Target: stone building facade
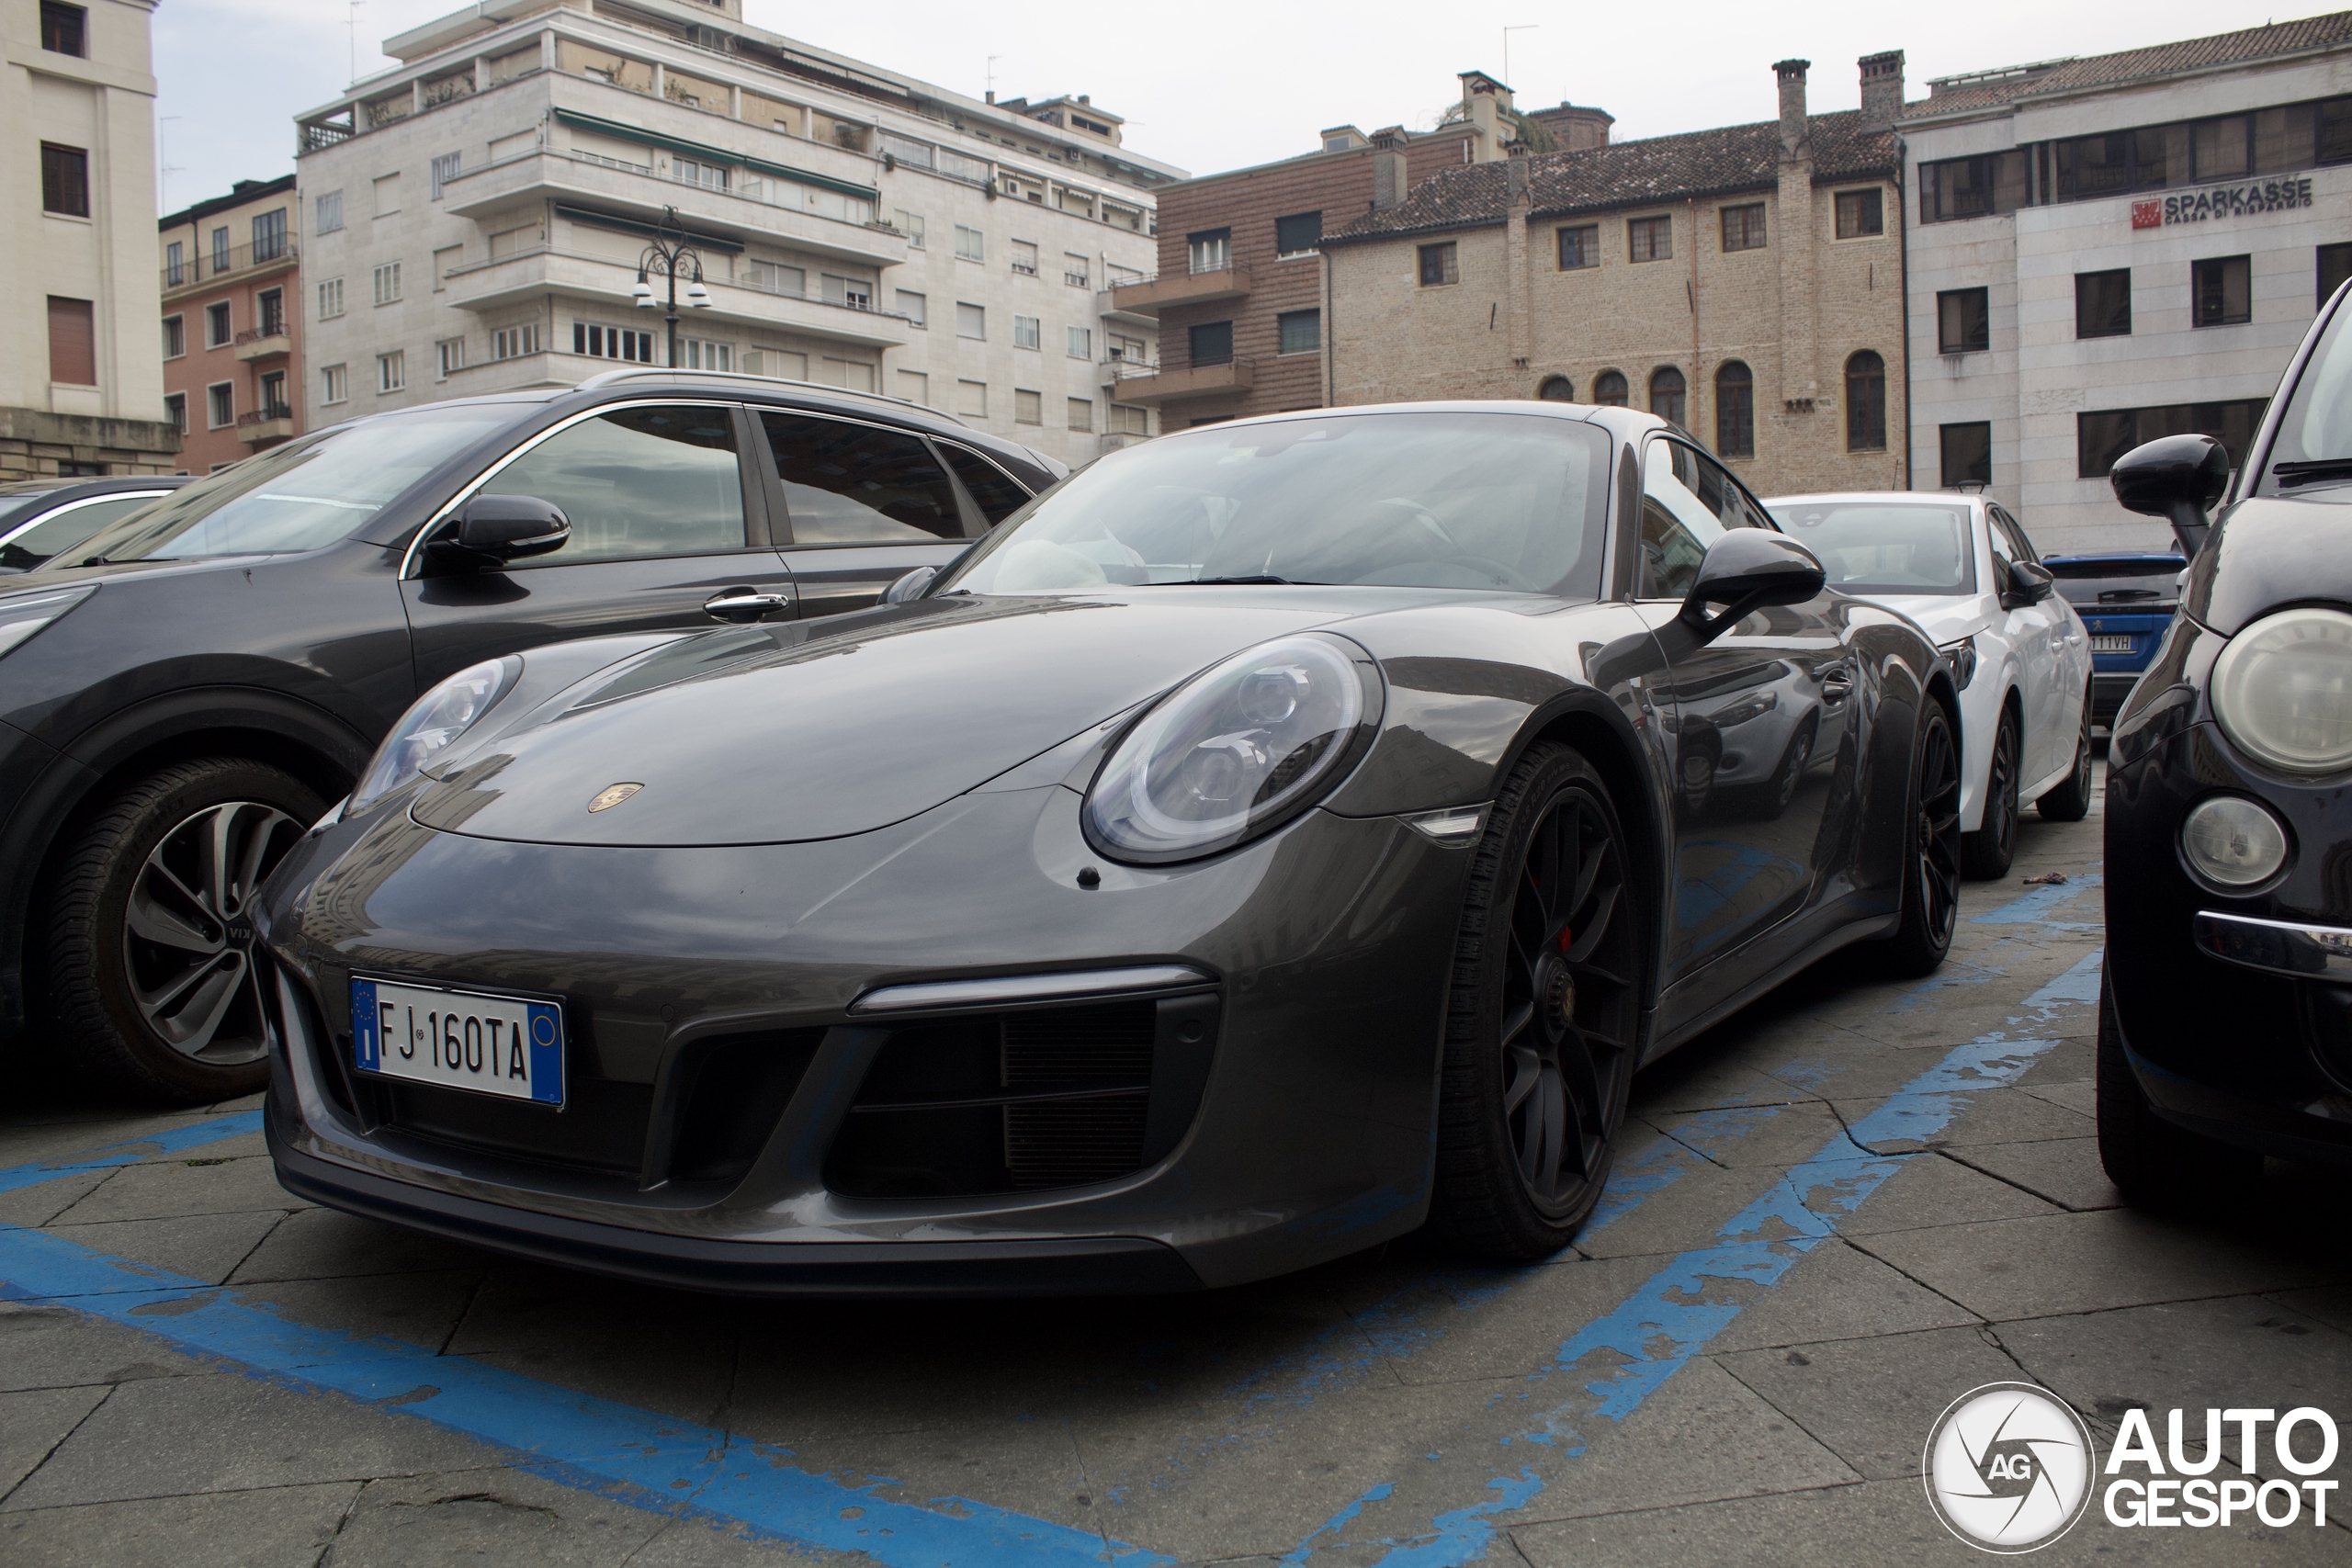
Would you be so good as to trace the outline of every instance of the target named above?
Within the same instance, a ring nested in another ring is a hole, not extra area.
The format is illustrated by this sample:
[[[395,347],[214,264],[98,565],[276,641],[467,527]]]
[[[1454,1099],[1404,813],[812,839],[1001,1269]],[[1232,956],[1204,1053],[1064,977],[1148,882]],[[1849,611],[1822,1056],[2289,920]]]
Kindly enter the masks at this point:
[[[1805,61],[1778,63],[1779,118],[1705,131],[1504,159],[1443,170],[1329,235],[1326,328],[1331,402],[1350,405],[1407,399],[1539,398],[1645,405],[1685,426],[1722,454],[1760,496],[1813,490],[1905,488],[1901,208],[1894,122],[1903,100],[1900,53],[1863,60],[1861,110],[1808,114]]]
[[[301,358],[302,285],[294,223],[298,198],[292,174],[266,182],[238,181],[229,195],[196,204],[159,220],[165,408],[182,438],[176,470],[202,476],[290,437],[302,430],[298,385]]]
[[[15,0],[0,8],[6,69],[0,80],[0,127],[7,148],[0,176],[16,192],[1,274],[11,285],[0,299],[0,480],[61,474],[96,475],[171,472],[180,441],[164,419],[163,379],[155,334],[153,80],[149,45],[153,0]]]

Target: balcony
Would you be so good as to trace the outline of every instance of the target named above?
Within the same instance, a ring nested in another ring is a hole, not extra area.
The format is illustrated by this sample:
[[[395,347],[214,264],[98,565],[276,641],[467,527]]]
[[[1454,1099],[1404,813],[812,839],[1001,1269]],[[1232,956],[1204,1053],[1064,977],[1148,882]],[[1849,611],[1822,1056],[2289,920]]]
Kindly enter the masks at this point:
[[[240,361],[252,361],[291,355],[290,334],[281,323],[257,329],[249,329],[238,333],[233,341],[233,356]]]
[[[1244,298],[1252,290],[1252,279],[1247,269],[1230,265],[1219,270],[1158,276],[1117,285],[1110,291],[1114,311],[1156,320],[1164,308]]]
[[[594,300],[617,313],[616,319],[658,332],[664,330],[661,311],[634,309],[635,267],[620,262],[540,246],[516,254],[452,269],[446,276],[448,302],[459,310],[484,312],[540,300],[549,293]],[[747,278],[729,279],[706,274],[706,282],[716,303],[708,309],[682,313],[681,333],[692,333],[690,322],[724,321],[741,326],[783,327],[800,333],[869,348],[891,348],[908,344],[912,329],[906,319],[896,314],[756,287]]]
[[[298,261],[298,248],[290,239],[269,244],[238,246],[222,253],[200,252],[175,265],[166,265],[159,272],[164,299],[169,300],[205,286],[239,275],[259,275],[267,271],[289,268]]]
[[[237,417],[236,429],[238,438],[250,446],[289,438],[295,434],[293,414],[289,407],[281,404],[243,412]]]
[[[1148,405],[1245,393],[1254,386],[1254,362],[1247,358],[1228,358],[1210,363],[1171,368],[1137,361],[1114,360],[1103,365],[1106,385],[1115,401]]]

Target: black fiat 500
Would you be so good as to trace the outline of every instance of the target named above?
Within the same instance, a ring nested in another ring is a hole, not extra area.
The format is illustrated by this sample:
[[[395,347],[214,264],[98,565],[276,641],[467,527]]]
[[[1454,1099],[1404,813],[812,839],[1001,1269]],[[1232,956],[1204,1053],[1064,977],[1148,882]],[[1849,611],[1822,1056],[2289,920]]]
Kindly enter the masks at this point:
[[[2263,1155],[2352,1161],[2352,818],[2345,791],[2352,777],[2352,314],[2340,288],[2291,363],[2217,520],[2206,513],[2228,488],[2229,454],[2206,435],[2174,435],[2134,449],[2115,466],[2112,485],[2126,508],[2168,518],[2193,562],[2172,629],[2113,725],[2106,820],[2107,954],[2098,1043],[2098,1133],[2105,1168],[2130,1199],[2156,1205],[2211,1200],[2256,1176]]]

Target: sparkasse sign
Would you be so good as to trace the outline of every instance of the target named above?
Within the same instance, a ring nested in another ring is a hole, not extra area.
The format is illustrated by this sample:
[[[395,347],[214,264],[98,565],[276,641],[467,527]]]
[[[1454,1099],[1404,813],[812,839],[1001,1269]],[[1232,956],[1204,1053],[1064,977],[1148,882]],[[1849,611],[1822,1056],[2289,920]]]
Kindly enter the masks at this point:
[[[2312,181],[2306,177],[2269,180],[2212,186],[2163,197],[2135,200],[2131,210],[2133,230],[2312,207]]]

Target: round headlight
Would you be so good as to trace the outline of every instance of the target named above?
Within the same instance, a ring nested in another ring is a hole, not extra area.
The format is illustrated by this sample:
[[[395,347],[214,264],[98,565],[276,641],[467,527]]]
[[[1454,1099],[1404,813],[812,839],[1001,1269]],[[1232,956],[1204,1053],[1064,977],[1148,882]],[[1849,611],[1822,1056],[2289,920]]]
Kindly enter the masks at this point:
[[[2182,851],[2192,868],[2209,881],[2226,888],[2249,887],[2271,878],[2284,863],[2289,851],[2285,829],[2268,810],[2256,801],[2238,795],[2214,795],[2199,802],[2185,817],[2181,830]]]
[[[1354,645],[1310,633],[1266,643],[1210,668],[1170,694],[1139,721],[1109,757],[1086,798],[1082,822],[1095,849],[1114,859],[1148,864],[1216,853],[1269,830],[1313,805],[1337,783],[1362,750],[1379,716],[1381,686],[1375,665]]]
[[[494,705],[512,685],[522,666],[522,659],[512,655],[467,668],[443,681],[422,696],[384,739],[349,802],[345,816],[358,813],[415,777]]]
[[[2231,740],[2253,758],[2285,772],[2328,774],[2352,766],[2352,616],[2335,610],[2302,608],[2283,611],[2264,618],[2232,638],[2218,656],[2212,678],[2211,701],[2215,717]]]

